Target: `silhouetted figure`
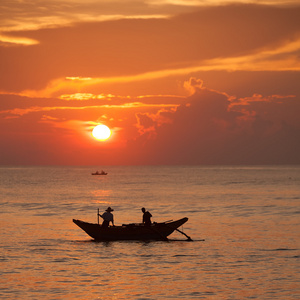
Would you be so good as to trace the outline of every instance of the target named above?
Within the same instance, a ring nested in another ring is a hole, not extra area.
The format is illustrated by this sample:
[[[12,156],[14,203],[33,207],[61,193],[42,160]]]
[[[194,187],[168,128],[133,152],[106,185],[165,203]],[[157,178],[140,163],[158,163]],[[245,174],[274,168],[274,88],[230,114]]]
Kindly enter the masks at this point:
[[[112,213],[110,212],[115,211],[110,207],[108,207],[105,212],[101,215],[99,216],[103,218],[103,220],[102,227],[106,228],[108,227],[110,222],[111,222],[114,227],[114,218]]]
[[[146,210],[144,207],[141,209],[143,213],[143,224],[146,226],[150,226],[151,224],[151,218],[152,216],[150,212],[148,211],[146,211]]]

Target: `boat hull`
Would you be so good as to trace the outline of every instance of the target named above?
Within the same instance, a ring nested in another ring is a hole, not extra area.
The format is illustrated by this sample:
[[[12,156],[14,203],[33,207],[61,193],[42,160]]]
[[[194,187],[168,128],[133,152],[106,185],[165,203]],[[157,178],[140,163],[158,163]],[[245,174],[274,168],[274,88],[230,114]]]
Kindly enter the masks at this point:
[[[132,240],[166,240],[168,236],[172,233],[179,227],[188,221],[188,218],[183,218],[176,221],[172,221],[160,223],[154,223],[150,226],[146,226],[142,224],[128,224],[120,226],[112,226],[105,228],[98,224],[85,222],[80,220],[73,219],[73,222],[83,230],[91,237],[95,240],[100,241]]]
[[[91,175],[105,175],[109,174],[105,172],[103,173],[91,173]]]

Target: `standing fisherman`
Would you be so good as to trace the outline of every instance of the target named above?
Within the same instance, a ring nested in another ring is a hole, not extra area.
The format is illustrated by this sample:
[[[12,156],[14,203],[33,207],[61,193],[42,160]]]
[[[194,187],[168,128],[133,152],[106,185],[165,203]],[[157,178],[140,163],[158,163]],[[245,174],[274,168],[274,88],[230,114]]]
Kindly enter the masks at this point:
[[[109,222],[111,222],[114,227],[114,218],[112,213],[110,212],[115,211],[110,207],[108,207],[105,212],[101,215],[99,214],[103,219],[102,227],[107,228],[109,226]]]
[[[146,210],[144,207],[141,209],[143,213],[143,221],[142,221],[145,226],[151,226],[151,218],[152,216],[150,212],[148,211],[146,211]]]

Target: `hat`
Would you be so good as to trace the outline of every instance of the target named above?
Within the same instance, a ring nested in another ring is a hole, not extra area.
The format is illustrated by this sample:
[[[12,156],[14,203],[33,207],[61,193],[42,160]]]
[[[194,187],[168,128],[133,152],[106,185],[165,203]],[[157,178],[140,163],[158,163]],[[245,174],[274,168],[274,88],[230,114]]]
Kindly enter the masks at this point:
[[[115,211],[110,207],[109,207],[105,210],[108,212],[110,212]]]

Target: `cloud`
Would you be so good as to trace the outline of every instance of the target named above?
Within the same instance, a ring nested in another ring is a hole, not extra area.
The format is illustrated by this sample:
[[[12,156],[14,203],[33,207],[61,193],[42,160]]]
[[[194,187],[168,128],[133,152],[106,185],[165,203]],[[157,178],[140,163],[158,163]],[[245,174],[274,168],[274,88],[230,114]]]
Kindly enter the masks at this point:
[[[47,1],[32,1],[8,1],[1,5],[1,13],[0,31],[14,31],[37,30],[43,28],[55,28],[73,24],[77,22],[99,22],[129,18],[164,18],[173,9],[159,10],[153,6],[149,6],[143,1],[122,1],[118,0],[112,1],[78,1],[74,0],[56,1],[49,0]]]
[[[188,81],[185,81],[184,84],[185,89],[189,91],[190,94],[194,94],[199,88],[200,90],[203,84],[203,81],[201,79],[197,79],[193,77]]]
[[[185,97],[173,95],[142,95],[135,97],[106,94],[95,95],[93,94],[84,94],[80,93],[78,94],[64,95],[60,98],[32,98],[11,94],[0,94],[0,118],[22,118],[27,115],[33,118],[47,112],[48,118],[58,118],[71,119],[75,116],[84,120],[96,120],[101,116],[106,115],[106,120],[113,120],[118,115],[117,119],[122,119],[129,115],[135,116],[136,112],[154,112],[164,110],[171,110],[177,107]]]
[[[155,119],[144,115],[139,124],[150,130],[144,130],[142,136],[130,145],[135,156],[139,154],[133,150],[137,149],[143,154],[141,161],[146,160],[151,156],[153,162],[160,164],[231,164],[290,163],[300,163],[300,142],[296,135],[300,130],[300,122],[296,111],[299,111],[300,105],[299,99],[291,95],[287,96],[275,95],[269,96],[255,95],[246,99],[235,99],[225,94],[201,86],[201,81],[192,78],[189,82],[195,86],[200,83],[195,89],[194,94],[187,98],[186,102],[178,107],[176,111],[164,113],[170,122],[156,126]]]
[[[56,106],[58,107],[52,106],[50,107],[34,106],[26,108],[15,108],[13,109],[0,111],[0,114],[11,116],[23,116],[27,114],[40,112],[53,111],[61,110],[67,112],[65,111],[78,110],[90,110],[94,109],[98,110],[103,109],[116,109],[120,110],[123,109],[146,108],[153,108],[168,107],[172,108],[177,106],[173,104],[147,104],[139,102],[134,102],[132,103],[126,103],[122,105],[99,105],[95,106],[91,105],[87,106]]]
[[[149,0],[149,3],[156,5],[161,5],[159,6],[168,5],[189,6],[195,7],[196,6],[216,6],[236,3],[241,4],[248,4],[250,3],[257,4],[257,0],[224,0],[210,0],[209,2],[206,0]],[[277,6],[284,5],[299,5],[299,4],[298,0],[261,0],[258,2],[262,5],[273,5]]]
[[[84,101],[92,99],[103,99],[108,98],[104,95],[95,95],[91,93],[76,93],[74,94],[68,94],[62,95],[59,97],[60,99],[69,101],[73,100],[77,100]]]
[[[39,44],[23,47],[0,47],[2,70],[0,74],[0,89],[8,91],[22,91],[27,95],[48,97],[63,94],[81,92],[90,93],[89,89],[98,86],[100,91],[101,87],[115,84],[138,83],[144,84],[150,81],[202,72],[225,70],[230,71],[299,71],[299,39],[300,29],[298,19],[300,8],[280,8],[251,5],[237,6],[228,6],[204,8],[195,12],[178,15],[168,19],[126,19],[102,22],[77,23],[69,26],[22,32],[26,39],[39,42]],[[9,36],[19,36],[20,32],[13,32]],[[79,80],[85,78],[91,80]]]
[[[300,49],[300,39],[292,41],[284,41],[284,45],[279,45],[276,47],[272,46],[271,48],[267,49],[259,50],[254,53],[248,55],[242,56],[223,58],[218,58],[204,61],[201,67],[194,67],[194,71],[210,71],[214,70],[237,71],[279,71],[300,71],[300,62],[298,56]]]
[[[83,106],[81,101],[67,101],[59,99],[30,99],[9,95],[9,101],[1,101],[1,115],[7,118],[1,118],[1,138],[4,142],[1,151],[1,157],[7,162],[12,162],[17,151],[9,152],[8,148],[23,149],[22,155],[28,156],[27,162],[44,162],[46,157],[50,162],[71,164],[77,161],[76,155],[81,154],[80,163],[90,164],[105,158],[105,163],[110,164],[247,164],[274,163],[299,163],[300,144],[298,137],[300,126],[298,115],[300,101],[297,95],[267,95],[255,94],[251,96],[238,98],[206,87],[200,79],[193,77],[184,84],[192,93],[188,97],[154,96],[142,96],[135,98],[113,98],[111,105],[94,105],[98,101],[108,101],[104,99],[86,99]],[[90,130],[99,121],[114,129],[114,133],[109,144],[100,146],[91,138]],[[45,158],[38,155],[37,148],[46,152]],[[43,100],[44,106],[35,105]],[[103,155],[108,148],[112,153]],[[32,159],[32,153],[37,153],[36,157]],[[29,142],[34,149],[30,151]],[[55,105],[49,106],[52,101]],[[8,119],[17,116],[14,120]],[[2,99],[8,96],[2,95]]]
[[[40,43],[36,40],[24,37],[9,36],[7,35],[0,34],[0,46],[7,46],[21,45],[28,46],[37,44]]]
[[[297,55],[300,51],[300,39],[295,41],[288,41],[286,44],[278,46],[278,48],[266,49],[249,55],[226,58],[218,58],[195,63],[193,67],[168,69],[143,73],[135,75],[129,75],[113,77],[91,78],[68,77],[64,78],[59,78],[52,81],[43,89],[39,90],[24,90],[19,94],[29,97],[51,97],[56,96],[66,91],[73,91],[85,89],[95,86],[117,83],[125,83],[146,81],[181,75],[186,75],[197,72],[218,71],[249,71],[253,72],[272,71],[280,72],[283,71],[300,71],[300,62]],[[93,97],[91,93],[75,93],[71,96],[61,95],[60,98],[64,98],[73,97],[73,99],[79,99],[80,94],[84,100],[89,95]],[[192,85],[189,86],[193,89]]]
[[[164,109],[160,109],[158,112],[154,113],[136,113],[136,117],[137,121],[136,126],[138,129],[139,134],[142,135],[146,133],[148,134],[148,138],[155,138],[156,136],[156,129],[164,124],[171,124],[173,120],[169,118],[164,114],[168,114],[169,112],[176,111],[176,110],[178,106],[174,106],[173,108],[168,110]]]

